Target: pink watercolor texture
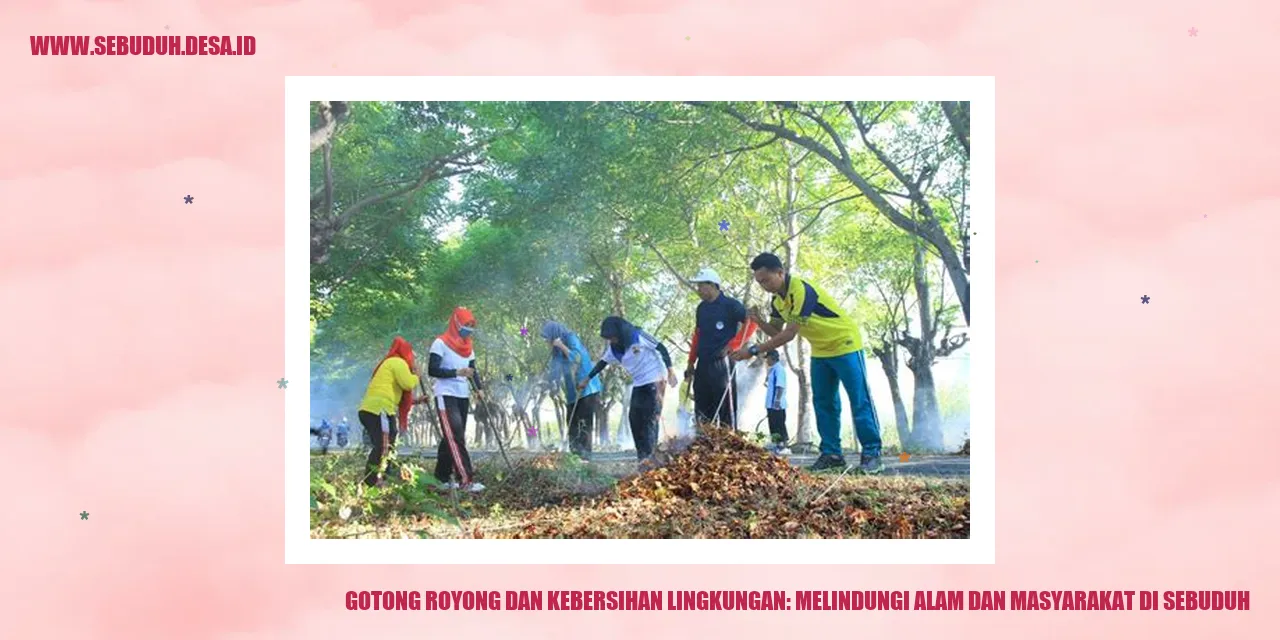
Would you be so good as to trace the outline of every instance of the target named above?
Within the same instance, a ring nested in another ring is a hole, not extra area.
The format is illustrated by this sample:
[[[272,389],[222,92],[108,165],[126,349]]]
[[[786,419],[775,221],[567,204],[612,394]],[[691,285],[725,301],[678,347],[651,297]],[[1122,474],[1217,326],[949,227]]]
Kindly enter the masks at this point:
[[[429,634],[528,638],[771,637],[834,633],[891,638],[1264,638],[1280,623],[1280,561],[1270,547],[1280,526],[1280,438],[1271,365],[1280,361],[1275,242],[1280,235],[1280,47],[1280,2],[1232,0],[1024,2],[1010,0],[826,1],[301,1],[86,2],[14,0],[0,7],[5,96],[0,105],[0,461],[0,638],[418,638]],[[996,77],[997,563],[991,566],[719,567],[286,566],[283,562],[283,322],[283,96],[285,75],[990,75]],[[1252,612],[1036,612],[681,613],[347,612],[342,601],[347,589],[1248,589]],[[168,34],[254,34],[259,51],[252,58],[31,56],[28,36]]]

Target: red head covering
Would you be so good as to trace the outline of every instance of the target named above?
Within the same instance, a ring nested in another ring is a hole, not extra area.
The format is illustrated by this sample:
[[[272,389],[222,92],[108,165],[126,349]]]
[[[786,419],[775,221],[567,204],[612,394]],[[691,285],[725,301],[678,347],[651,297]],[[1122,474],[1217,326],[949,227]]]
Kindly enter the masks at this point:
[[[388,353],[374,370],[375,376],[377,371],[388,358],[397,357],[402,359],[412,368],[415,361],[411,344],[400,336],[396,336]],[[397,425],[399,429],[405,429],[408,423],[408,417],[413,401],[413,393],[410,389],[403,392],[400,401],[398,411],[398,421]]]
[[[470,337],[463,338],[460,333],[460,327],[475,321],[473,313],[464,307],[458,307],[453,312],[446,332],[439,337],[452,351],[465,358],[470,358],[473,353],[473,343]]]
[[[728,348],[735,351],[739,349],[750,340],[757,328],[756,322],[748,317],[739,331],[730,341]]]

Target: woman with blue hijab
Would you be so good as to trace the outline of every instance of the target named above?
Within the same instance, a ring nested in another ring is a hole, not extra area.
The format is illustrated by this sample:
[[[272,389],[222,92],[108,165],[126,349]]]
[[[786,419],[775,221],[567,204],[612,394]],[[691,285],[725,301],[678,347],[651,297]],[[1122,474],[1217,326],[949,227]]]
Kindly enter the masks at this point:
[[[542,326],[541,337],[547,341],[551,349],[551,357],[547,374],[547,380],[560,380],[563,384],[566,406],[569,410],[569,440],[571,452],[585,460],[591,456],[594,420],[603,386],[598,379],[591,379],[580,394],[578,388],[578,381],[588,378],[590,372],[591,356],[577,335],[564,325],[554,321],[548,321]]]
[[[659,420],[664,392],[667,384],[674,386],[678,383],[669,353],[660,341],[618,316],[609,316],[601,324],[600,335],[608,342],[600,359],[584,380],[578,383],[578,389],[583,390],[608,364],[619,364],[632,376],[632,390],[629,415],[630,426],[638,458],[643,461],[651,457],[658,440]],[[667,375],[664,379],[664,366]]]

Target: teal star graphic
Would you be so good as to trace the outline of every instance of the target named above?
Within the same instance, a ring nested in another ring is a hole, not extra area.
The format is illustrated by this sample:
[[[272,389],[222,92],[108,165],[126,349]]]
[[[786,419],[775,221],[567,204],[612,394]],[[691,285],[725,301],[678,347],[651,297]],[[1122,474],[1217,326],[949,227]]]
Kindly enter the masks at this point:
[[[82,520],[87,520],[89,516],[89,514],[87,511],[83,511],[79,514]]]
[[[278,388],[283,389],[287,388],[288,381],[286,379],[282,378],[277,381],[278,387]]]

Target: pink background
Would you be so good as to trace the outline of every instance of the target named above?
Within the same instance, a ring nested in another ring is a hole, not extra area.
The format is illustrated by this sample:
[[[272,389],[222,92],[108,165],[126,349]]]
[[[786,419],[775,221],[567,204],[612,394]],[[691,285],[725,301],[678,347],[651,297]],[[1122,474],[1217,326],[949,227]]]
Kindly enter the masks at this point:
[[[1273,366],[1280,355],[1274,275],[1280,223],[1280,118],[1276,118],[1280,2],[961,1],[863,2],[518,2],[38,2],[11,0],[0,8],[5,97],[0,103],[0,459],[0,638],[390,638],[442,633],[471,637],[769,637],[851,633],[919,637],[1275,637],[1280,484]],[[283,307],[282,77],[291,74],[969,74],[997,76],[998,328],[997,565],[972,567],[400,567],[284,566],[282,533]],[[390,588],[1131,589],[1250,589],[1252,612],[826,613],[482,613],[346,612],[345,590]],[[32,57],[28,35],[254,34],[259,55],[239,58]]]

